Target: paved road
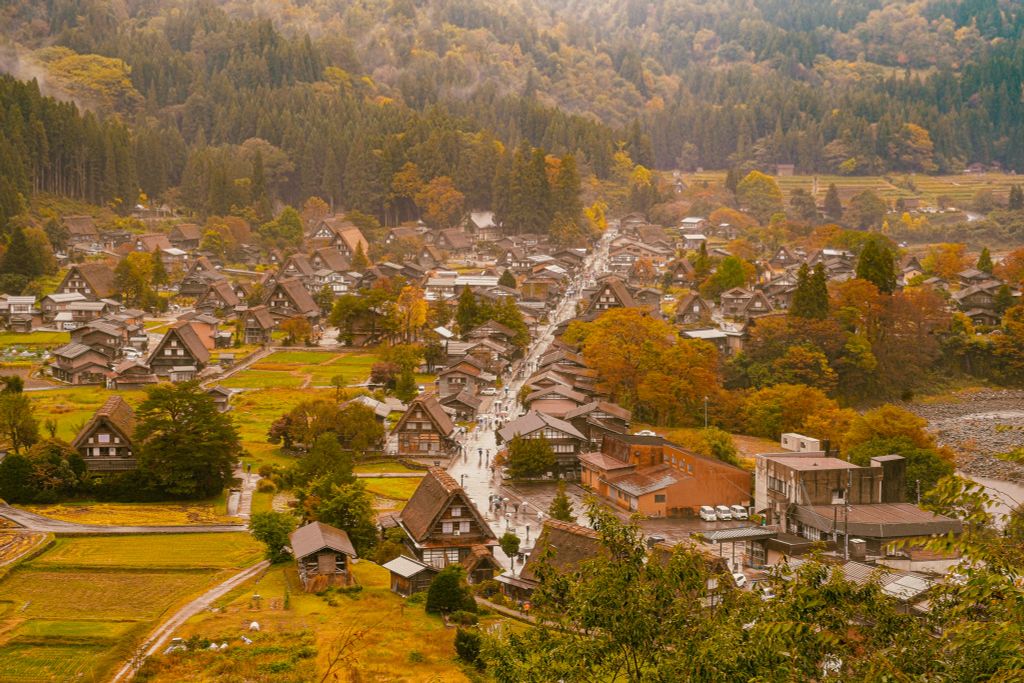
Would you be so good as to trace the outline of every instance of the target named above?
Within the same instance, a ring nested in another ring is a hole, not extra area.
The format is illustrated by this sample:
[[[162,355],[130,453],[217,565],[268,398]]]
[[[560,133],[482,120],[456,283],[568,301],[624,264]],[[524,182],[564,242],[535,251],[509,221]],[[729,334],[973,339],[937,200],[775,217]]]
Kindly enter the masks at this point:
[[[154,629],[138,649],[139,654],[123,665],[113,677],[111,683],[127,680],[136,672],[146,658],[160,651],[176,630],[190,618],[209,608],[217,600],[241,584],[256,576],[270,566],[269,562],[264,560],[221,583],[186,605]]]
[[[113,535],[146,534],[203,533],[219,533],[245,531],[246,527],[243,523],[233,524],[180,526],[112,526],[89,524],[81,524],[51,519],[4,504],[0,508],[0,517],[4,517],[18,524],[26,530],[54,533],[58,535],[93,535],[106,534]]]
[[[525,496],[519,491],[503,487],[498,476],[488,467],[498,450],[494,428],[499,416],[486,412],[478,416],[477,428],[462,438],[463,453],[452,458],[448,466],[449,473],[459,481],[499,537],[507,530],[512,530],[522,541],[522,549],[532,548],[547,508],[528,504],[509,514],[496,513],[489,505],[492,496],[500,496],[512,503],[519,502],[526,498],[537,500],[532,496]],[[575,294],[563,298],[551,314],[549,323],[540,329],[525,354],[514,376],[503,378],[507,392],[503,391],[494,400],[501,401],[505,422],[511,421],[523,412],[515,399],[524,381],[533,373],[540,358],[553,340],[553,330],[561,322],[575,316],[583,287],[591,284],[605,270],[609,245],[615,234],[611,229],[587,258],[571,286]],[[506,567],[510,567],[510,561],[499,548],[494,548],[494,556]],[[579,510],[579,487],[570,487],[570,495]],[[552,496],[554,485],[548,485]]]

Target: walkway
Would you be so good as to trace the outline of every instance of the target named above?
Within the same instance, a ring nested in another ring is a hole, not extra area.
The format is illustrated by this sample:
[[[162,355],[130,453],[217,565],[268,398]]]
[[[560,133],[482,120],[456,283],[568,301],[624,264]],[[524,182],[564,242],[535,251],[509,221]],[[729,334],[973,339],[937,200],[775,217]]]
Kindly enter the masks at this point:
[[[146,658],[160,651],[176,630],[192,617],[207,609],[217,600],[238,586],[259,574],[271,565],[265,560],[246,569],[218,585],[184,606],[150,633],[140,646],[135,656],[121,667],[111,680],[111,683],[130,679],[142,664]]]
[[[52,519],[4,504],[0,504],[0,516],[9,519],[27,530],[44,532],[59,535],[115,535],[148,534],[207,533],[221,533],[245,531],[246,527],[243,523],[233,524],[173,526],[111,526],[91,524],[80,524]]]

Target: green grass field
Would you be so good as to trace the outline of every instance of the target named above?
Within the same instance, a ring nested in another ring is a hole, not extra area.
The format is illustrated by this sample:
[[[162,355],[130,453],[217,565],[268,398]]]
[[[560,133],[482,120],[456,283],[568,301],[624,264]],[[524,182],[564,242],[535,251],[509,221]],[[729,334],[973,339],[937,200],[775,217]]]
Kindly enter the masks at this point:
[[[0,333],[0,348],[16,345],[23,346],[32,346],[55,347],[68,343],[70,340],[70,332],[36,331],[37,332],[24,333],[4,332]]]
[[[0,681],[105,681],[113,667],[130,655],[139,640],[168,612],[263,556],[261,546],[246,533],[230,534],[60,538],[49,551],[17,567],[0,582]]]
[[[224,534],[191,534],[91,537],[87,539],[73,538],[58,538],[52,548],[30,564],[37,567],[70,567],[171,568],[231,568],[247,566],[261,560],[264,548],[248,534],[240,532]]]
[[[421,481],[419,478],[364,478],[360,480],[366,485],[367,492],[395,500],[405,501],[409,500]]]
[[[358,643],[358,657],[337,680],[387,681],[391,683],[420,683],[426,681],[461,683],[469,680],[454,656],[455,629],[446,628],[439,617],[425,613],[422,603],[412,604],[390,591],[388,571],[372,563],[361,560],[352,570],[362,590],[356,593],[319,596],[302,592],[293,567],[275,567],[262,578],[224,597],[217,612],[205,612],[188,621],[176,635],[186,638],[196,636],[230,643],[225,652],[201,651],[154,657],[145,669],[149,683],[176,683],[183,681],[247,680],[258,681],[278,680],[265,674],[275,667],[288,670],[280,680],[317,681],[325,675],[328,652],[345,629],[368,627],[367,635]],[[261,626],[260,634],[245,634],[254,638],[252,647],[237,647],[241,625],[255,619]],[[255,610],[250,597],[257,591],[263,598]],[[497,619],[487,616],[482,621],[485,627]],[[285,594],[290,596],[285,608]]]
[[[395,461],[381,461],[355,465],[354,471],[358,473],[364,473],[421,472],[423,470],[415,470],[406,466],[399,462]]]

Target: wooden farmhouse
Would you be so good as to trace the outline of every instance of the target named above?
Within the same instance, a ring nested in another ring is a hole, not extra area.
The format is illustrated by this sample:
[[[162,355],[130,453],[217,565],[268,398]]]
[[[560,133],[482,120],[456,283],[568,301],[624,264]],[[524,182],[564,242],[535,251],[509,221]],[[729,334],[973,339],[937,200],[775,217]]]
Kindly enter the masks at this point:
[[[381,524],[385,528],[399,526],[406,534],[405,544],[410,554],[423,563],[439,569],[458,563],[466,569],[468,579],[472,584],[492,578],[502,570],[490,551],[498,543],[494,533],[457,481],[441,467],[431,467],[404,509],[397,515],[382,517]]]
[[[350,567],[351,561],[357,557],[355,549],[345,531],[319,522],[312,522],[295,530],[290,536],[290,544],[297,563],[299,577],[306,592],[319,592],[331,586],[347,586],[353,583]]]
[[[137,463],[133,450],[133,440],[135,425],[135,415],[133,409],[119,396],[111,396],[96,412],[77,435],[72,445],[82,457],[88,471],[97,473],[126,471],[136,469]]]

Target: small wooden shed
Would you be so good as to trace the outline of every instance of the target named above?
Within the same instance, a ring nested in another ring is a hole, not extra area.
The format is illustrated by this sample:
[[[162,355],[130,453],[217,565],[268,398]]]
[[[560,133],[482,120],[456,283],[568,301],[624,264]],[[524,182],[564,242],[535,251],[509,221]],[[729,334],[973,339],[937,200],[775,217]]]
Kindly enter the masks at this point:
[[[318,592],[332,586],[347,586],[353,583],[350,567],[350,561],[356,558],[356,552],[346,532],[331,526],[317,522],[313,522],[299,528],[290,535],[290,544],[297,563],[299,577],[307,592]]]
[[[434,578],[440,572],[437,568],[413,558],[406,556],[399,556],[382,566],[390,572],[391,582],[391,590],[401,596],[408,597],[414,593],[427,590]]]

